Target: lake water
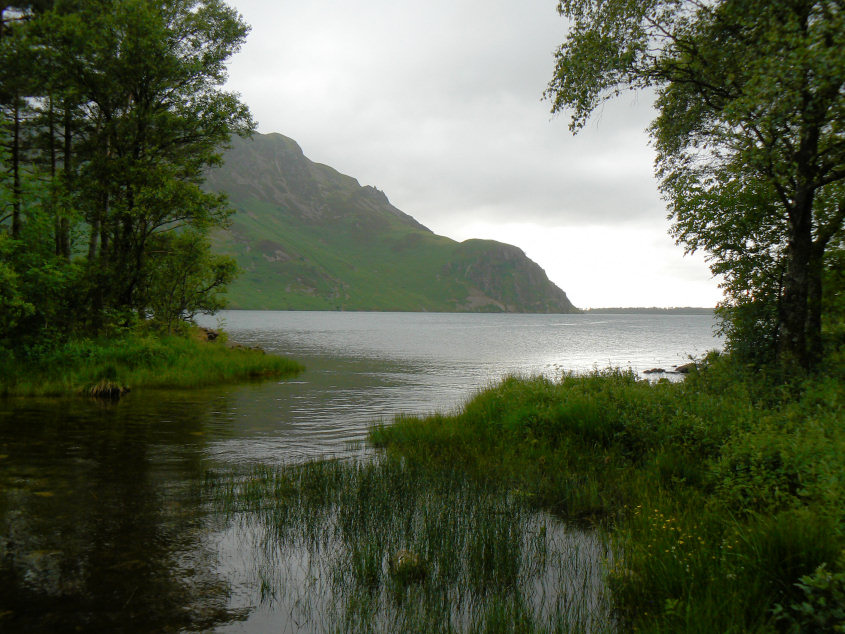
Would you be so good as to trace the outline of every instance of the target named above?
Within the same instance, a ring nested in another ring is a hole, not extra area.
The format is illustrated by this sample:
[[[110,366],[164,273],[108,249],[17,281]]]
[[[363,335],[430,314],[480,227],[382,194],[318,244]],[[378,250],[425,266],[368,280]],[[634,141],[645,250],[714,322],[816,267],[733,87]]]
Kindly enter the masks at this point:
[[[308,370],[294,379],[187,391],[135,391],[115,405],[81,399],[0,399],[0,631],[265,631],[284,622],[288,630],[297,629],[276,611],[262,607],[249,575],[249,542],[240,542],[201,500],[200,492],[208,470],[224,471],[258,463],[292,463],[318,457],[363,455],[368,424],[399,414],[451,410],[481,388],[509,374],[543,374],[551,376],[613,366],[640,371],[654,367],[670,368],[721,344],[713,335],[713,317],[698,315],[498,315],[400,313],[258,312],[236,311],[205,320],[205,326],[222,325],[236,341],[300,360]]]

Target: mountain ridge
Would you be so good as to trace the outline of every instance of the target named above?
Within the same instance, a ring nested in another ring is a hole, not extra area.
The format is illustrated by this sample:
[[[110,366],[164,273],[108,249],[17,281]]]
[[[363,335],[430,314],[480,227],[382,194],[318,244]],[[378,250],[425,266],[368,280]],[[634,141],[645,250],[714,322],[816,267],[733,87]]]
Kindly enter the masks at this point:
[[[278,133],[254,136],[249,140],[233,138],[231,148],[225,152],[223,165],[209,172],[205,188],[226,193],[235,212],[228,230],[215,233],[213,240],[216,251],[235,256],[244,272],[230,287],[231,308],[307,310],[374,310],[467,312],[543,312],[563,313],[578,312],[565,295],[519,247],[490,240],[469,239],[461,243],[436,234],[408,214],[392,205],[385,193],[327,165],[310,161],[295,140]]]

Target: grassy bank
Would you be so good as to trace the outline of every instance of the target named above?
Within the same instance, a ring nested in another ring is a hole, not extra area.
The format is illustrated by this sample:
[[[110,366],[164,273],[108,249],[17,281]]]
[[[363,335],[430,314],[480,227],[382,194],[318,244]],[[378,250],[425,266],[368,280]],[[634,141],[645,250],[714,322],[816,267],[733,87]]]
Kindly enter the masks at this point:
[[[197,336],[195,330],[183,335],[162,336],[150,334],[124,333],[117,337],[77,340],[36,352],[0,355],[0,395],[16,396],[86,394],[112,386],[124,386],[133,390],[147,388],[189,388],[267,376],[296,374],[304,368],[291,360],[252,349],[226,346],[222,341],[208,342]]]
[[[714,358],[708,370],[679,383],[647,384],[628,374],[612,372],[560,380],[512,378],[475,396],[456,416],[404,417],[372,431],[374,442],[415,465],[462,470],[480,482],[496,482],[562,517],[599,526],[610,536],[616,555],[606,573],[622,631],[660,632],[822,632],[845,627],[845,538],[845,389],[841,372],[799,383],[779,384]]]

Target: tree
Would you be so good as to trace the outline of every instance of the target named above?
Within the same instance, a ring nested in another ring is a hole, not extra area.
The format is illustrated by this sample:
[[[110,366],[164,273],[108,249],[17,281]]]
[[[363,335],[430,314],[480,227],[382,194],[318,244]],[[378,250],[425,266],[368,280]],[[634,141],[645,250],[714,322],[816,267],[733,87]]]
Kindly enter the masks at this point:
[[[223,198],[200,190],[205,168],[220,161],[219,150],[233,133],[248,134],[255,127],[248,110],[235,95],[219,89],[225,78],[225,62],[239,47],[249,29],[235,11],[218,0],[180,0],[176,2],[155,2],[148,0],[101,0],[72,4],[71,20],[60,17],[49,27],[60,71],[73,78],[74,90],[91,114],[87,147],[91,159],[79,166],[79,179],[88,185],[87,220],[92,229],[87,246],[91,265],[108,275],[108,284],[95,285],[103,294],[97,301],[139,310],[146,309],[141,289],[148,242],[154,233],[190,226],[207,228],[222,224],[230,213]],[[80,30],[90,36],[82,39]]]
[[[144,278],[150,299],[149,306],[153,317],[170,333],[179,321],[192,319],[197,313],[213,313],[225,306],[223,295],[226,285],[233,280],[238,267],[232,258],[211,254],[208,239],[201,231],[185,231],[174,234],[156,234],[152,240],[152,248],[148,271]]]
[[[0,232],[0,348],[2,348],[3,340],[8,333],[14,330],[20,321],[30,316],[34,311],[34,307],[22,297],[17,272],[5,261],[9,245],[9,237],[5,234]]]
[[[9,128],[9,133],[2,138],[4,148],[8,148],[8,155],[4,157],[4,168],[2,178],[10,180],[8,214],[5,209],[0,209],[0,223],[7,215],[11,220],[11,236],[18,239],[21,230],[24,200],[23,191],[25,152],[26,119],[31,110],[27,98],[33,93],[35,84],[33,77],[35,66],[31,55],[32,43],[27,25],[34,17],[47,10],[52,4],[52,0],[40,0],[31,2],[0,3],[0,125]]]
[[[220,162],[220,153],[232,134],[249,135],[255,127],[249,111],[236,95],[220,89],[226,78],[226,61],[239,49],[249,29],[235,10],[218,0],[44,0],[0,9],[0,118],[0,154],[10,157],[8,173],[0,182],[0,200],[11,211],[0,213],[0,229],[7,229],[12,241],[3,258],[16,274],[16,286],[41,315],[52,315],[50,308],[34,300],[40,286],[50,288],[72,303],[74,323],[65,323],[66,328],[97,327],[109,315],[149,314],[162,300],[153,294],[164,287],[145,279],[160,269],[162,244],[186,246],[181,234],[193,236],[191,261],[210,265],[218,282],[207,286],[208,300],[193,296],[192,306],[219,307],[218,291],[232,271],[210,255],[206,233],[225,224],[231,212],[224,197],[201,190],[205,169]]]
[[[657,151],[657,172],[668,203],[676,239],[690,251],[705,250],[715,272],[726,274],[726,306],[730,318],[749,315],[750,305],[772,329],[766,343],[782,359],[809,368],[818,361],[821,351],[821,311],[823,306],[825,253],[841,236],[845,214],[841,185],[845,175],[845,9],[842,0],[642,0],[561,0],[558,12],[572,20],[572,28],[557,54],[557,69],[546,93],[553,101],[553,111],[572,110],[571,130],[578,131],[598,105],[628,90],[654,89],[658,114],[650,129]]]

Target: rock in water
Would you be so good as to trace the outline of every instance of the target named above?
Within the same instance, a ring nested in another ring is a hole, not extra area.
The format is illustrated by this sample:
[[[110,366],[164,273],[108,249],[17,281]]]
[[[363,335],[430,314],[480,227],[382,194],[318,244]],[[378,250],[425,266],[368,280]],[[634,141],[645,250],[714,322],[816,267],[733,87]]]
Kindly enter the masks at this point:
[[[425,563],[419,555],[408,550],[398,550],[390,559],[389,562],[390,574],[397,580],[404,583],[408,583],[422,580],[426,575],[426,570]]]

